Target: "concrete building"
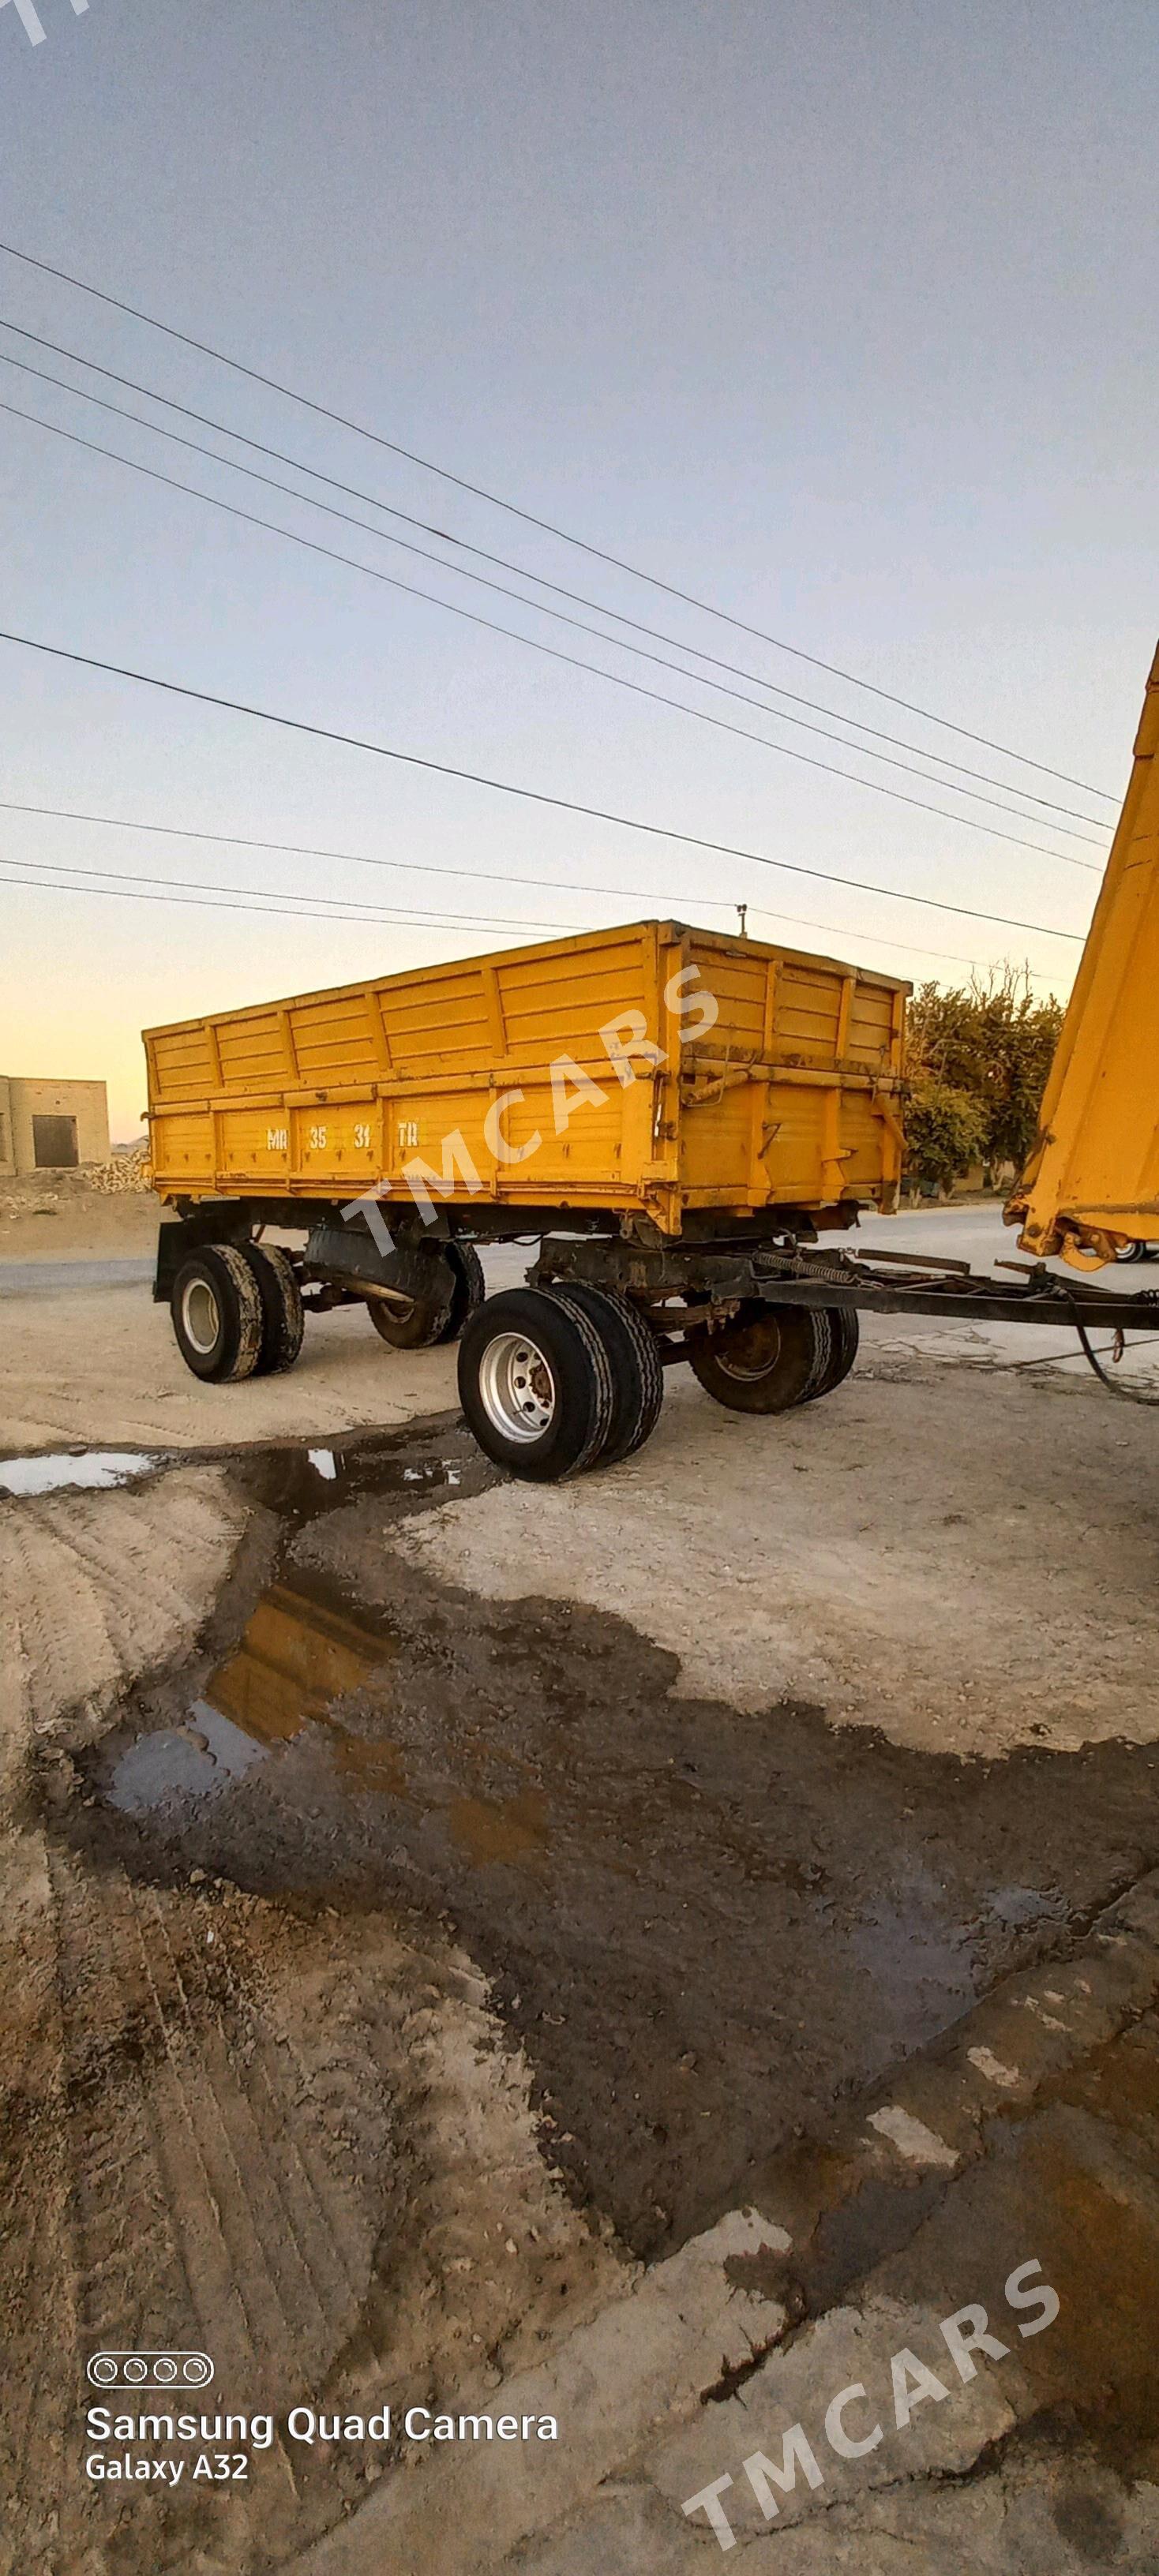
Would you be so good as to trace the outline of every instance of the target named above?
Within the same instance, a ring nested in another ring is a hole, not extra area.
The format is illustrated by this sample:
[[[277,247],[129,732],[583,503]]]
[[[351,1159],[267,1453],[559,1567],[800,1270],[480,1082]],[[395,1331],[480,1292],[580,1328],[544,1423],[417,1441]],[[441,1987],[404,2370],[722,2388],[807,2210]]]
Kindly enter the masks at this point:
[[[39,1169],[60,1169],[104,1162],[110,1158],[110,1145],[106,1085],[99,1081],[57,1081],[0,1076],[0,1176],[10,1177],[33,1173]]]

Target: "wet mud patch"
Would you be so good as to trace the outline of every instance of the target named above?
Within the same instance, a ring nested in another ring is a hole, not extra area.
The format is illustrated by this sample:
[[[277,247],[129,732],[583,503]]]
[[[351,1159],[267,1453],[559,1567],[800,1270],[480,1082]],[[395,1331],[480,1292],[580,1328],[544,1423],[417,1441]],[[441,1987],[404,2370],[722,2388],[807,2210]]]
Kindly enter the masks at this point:
[[[69,1508],[97,1566],[124,1560],[125,1636],[142,1635],[149,1566],[125,1541],[126,1515],[150,1509],[184,1614],[164,1665],[124,1664],[118,1703],[69,1700],[29,1748],[24,1907],[16,1913],[9,1866],[10,2002],[0,2112],[0,2180],[6,2210],[0,2292],[18,2404],[0,2442],[0,2520],[23,2564],[39,2566],[52,2516],[54,2566],[102,2566],[113,2576],[281,2565],[360,2501],[394,2454],[379,2446],[255,2457],[251,2490],[226,2500],[186,2485],[172,2496],[89,2485],[77,2471],[87,2358],[102,2346],[205,2349],[230,2407],[279,2412],[300,2401],[368,2414],[385,2401],[484,2404],[489,2390],[616,2293],[623,2265],[606,2232],[581,2218],[541,2157],[524,2062],[491,2009],[484,1977],[401,1881],[375,1880],[372,1905],[318,1900],[332,1869],[299,1897],[266,1819],[247,1867],[244,1818],[219,1838],[214,1825],[261,1768],[325,1741],[344,1795],[375,1801],[405,1789],[405,1773],[356,1718],[340,1741],[330,1713],[384,1685],[391,1640],[333,1587],[302,1605],[284,1551],[336,1510],[378,1533],[490,1472],[442,1420],[316,1460],[289,1447],[216,1464],[208,1496],[197,1468],[156,1475],[146,1497],[16,1498],[2,1507],[21,1528]],[[537,1832],[533,1797],[494,1828],[465,1795],[455,1821],[461,1849],[524,1851]],[[189,1489],[220,1541],[211,1584],[194,1585],[199,1522],[171,1509]],[[279,1836],[288,1851],[299,1826],[291,1800]]]
[[[416,1498],[414,1437],[398,1451],[399,1484],[298,1522],[274,1576],[213,1663],[138,1700],[86,1761],[87,1811],[68,1810],[67,1833],[136,1875],[175,1882],[199,1871],[306,1909],[402,1909],[452,1925],[531,2064],[544,2149],[579,2203],[608,2217],[634,2253],[652,2257],[737,2201],[779,2145],[823,2126],[835,2101],[873,2081],[956,2019],[998,1977],[1064,1948],[1094,1913],[1159,1858],[1159,1756],[1118,1742],[1067,1755],[1032,1748],[993,1763],[900,1748],[864,1729],[834,1729],[821,1707],[782,1701],[753,1717],[717,1701],[673,1697],[678,1662],[619,1619],[568,1603],[486,1601],[407,1563],[389,1546],[393,1512]]]
[[[457,1418],[441,1416],[389,1434],[377,1432],[352,1434],[328,1443],[295,1441],[264,1446],[235,1456],[237,1474],[251,1482],[263,1502],[281,1514],[291,1535],[304,1523],[358,1500],[387,1503],[396,1513],[421,1504],[432,1495],[445,1501],[450,1493],[477,1494],[496,1480],[496,1475]]]

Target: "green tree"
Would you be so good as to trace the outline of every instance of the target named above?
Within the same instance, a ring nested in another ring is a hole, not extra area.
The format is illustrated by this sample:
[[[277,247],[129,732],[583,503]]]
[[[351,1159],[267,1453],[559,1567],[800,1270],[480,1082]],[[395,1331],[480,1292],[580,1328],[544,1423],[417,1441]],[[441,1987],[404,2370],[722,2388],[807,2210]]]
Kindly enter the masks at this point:
[[[1020,1169],[1034,1141],[1042,1093],[1062,1022],[1062,1006],[1053,996],[1043,1003],[1033,998],[1027,974],[1008,965],[962,988],[942,989],[933,983],[923,985],[911,999],[907,1020],[910,1097],[905,1123],[914,1169],[923,1178],[918,1153],[946,1160],[956,1113],[950,1110],[948,1094],[973,1102],[981,1116],[967,1149],[967,1123],[960,1122],[958,1177],[978,1158],[992,1168],[1006,1163]]]
[[[985,1110],[974,1095],[932,1076],[921,1076],[911,1085],[904,1119],[909,1173],[925,1187],[948,1190],[981,1155],[986,1128]]]

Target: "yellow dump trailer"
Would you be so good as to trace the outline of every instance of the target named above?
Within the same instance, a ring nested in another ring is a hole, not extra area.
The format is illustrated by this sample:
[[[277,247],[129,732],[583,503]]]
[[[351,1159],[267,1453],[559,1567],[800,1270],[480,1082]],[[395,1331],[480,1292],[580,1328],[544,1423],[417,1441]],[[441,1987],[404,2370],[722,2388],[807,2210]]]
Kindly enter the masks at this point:
[[[750,1215],[783,1206],[808,1211],[894,1206],[902,1161],[898,1117],[906,984],[818,957],[667,923],[645,922],[369,981],[146,1032],[151,1150],[156,1190],[172,1201],[263,1199],[343,1203],[365,1193],[409,1202],[416,1183],[443,1206],[500,1201],[523,1223],[528,1209],[602,1210],[679,1237],[692,1210]]]
[[[154,1185],[173,1213],[162,1225],[154,1295],[168,1299],[178,1346],[191,1371],[212,1384],[292,1365],[310,1312],[360,1301],[385,1343],[407,1349],[459,1339],[458,1387],[467,1421],[488,1456],[517,1475],[547,1480],[627,1459],[656,1425],[666,1364],[686,1359],[717,1401],[743,1412],[775,1413],[829,1391],[849,1372],[858,1345],[856,1312],[826,1294],[831,1267],[803,1279],[802,1248],[898,1198],[905,983],[821,957],[649,920],[152,1030],[145,1034]],[[487,1297],[478,1244],[538,1239],[527,1286]]]
[[[1133,769],[1103,883],[1043,1099],[1038,1140],[1006,1213],[1025,1248],[1043,1256],[1059,1253],[1076,1268],[1099,1267],[1132,1243],[1159,1240],[1159,653],[1155,654],[1135,745]]]
[[[161,1225],[154,1296],[168,1301],[180,1354],[199,1379],[216,1385],[293,1364],[310,1314],[361,1303],[384,1343],[404,1350],[458,1341],[458,1389],[466,1422],[489,1459],[513,1474],[543,1482],[627,1460],[656,1427],[667,1367],[686,1361],[710,1397],[731,1410],[772,1417],[835,1391],[855,1363],[861,1311],[1075,1326],[1096,1372],[1107,1375],[1089,1334],[1152,1329],[1154,1302],[1038,1262],[1008,1280],[941,1253],[831,1240],[865,1209],[892,1210],[900,1180],[905,983],[828,959],[666,922],[642,922],[155,1029],[146,1034],[154,1183],[170,1211]],[[1099,1265],[1126,1239],[1159,1237],[1159,1012],[1159,661],[1137,743],[1134,775],[1048,1092],[1037,1153],[1008,1213],[1031,1248]],[[524,1285],[488,1295],[479,1250],[506,1240],[538,1245]]]

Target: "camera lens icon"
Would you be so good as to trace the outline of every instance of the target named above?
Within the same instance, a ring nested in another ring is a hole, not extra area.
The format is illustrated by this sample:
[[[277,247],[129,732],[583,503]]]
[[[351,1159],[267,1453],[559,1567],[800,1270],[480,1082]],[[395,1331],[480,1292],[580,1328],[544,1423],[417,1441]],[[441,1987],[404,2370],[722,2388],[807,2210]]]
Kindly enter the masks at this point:
[[[102,2388],[126,2387],[131,2388],[184,2386],[189,2389],[203,2389],[214,2378],[214,2362],[205,2351],[172,2348],[168,2350],[127,2351],[107,2350],[91,2356],[87,2365],[87,2377],[92,2385]]]

